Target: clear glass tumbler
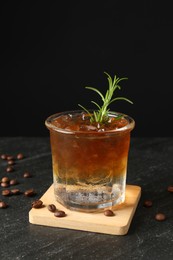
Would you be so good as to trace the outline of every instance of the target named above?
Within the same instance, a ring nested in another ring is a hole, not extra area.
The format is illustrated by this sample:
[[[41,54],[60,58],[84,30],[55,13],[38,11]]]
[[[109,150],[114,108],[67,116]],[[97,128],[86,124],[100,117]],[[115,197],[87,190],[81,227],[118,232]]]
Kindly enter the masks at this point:
[[[54,187],[54,191],[56,200],[67,208],[80,211],[91,212],[120,204],[124,202],[125,198],[126,178],[128,157],[130,141],[130,132],[134,127],[135,123],[133,119],[127,115],[122,114],[125,124],[117,128],[107,129],[101,128],[100,131],[95,131],[94,127],[90,125],[81,125],[81,121],[79,124],[79,119],[85,121],[86,115],[81,111],[65,111],[67,112],[58,113],[51,116],[46,119],[45,123],[50,132],[50,140],[52,155],[52,160]],[[110,111],[109,116],[116,120],[115,113],[111,112]],[[121,114],[116,113],[116,117]]]

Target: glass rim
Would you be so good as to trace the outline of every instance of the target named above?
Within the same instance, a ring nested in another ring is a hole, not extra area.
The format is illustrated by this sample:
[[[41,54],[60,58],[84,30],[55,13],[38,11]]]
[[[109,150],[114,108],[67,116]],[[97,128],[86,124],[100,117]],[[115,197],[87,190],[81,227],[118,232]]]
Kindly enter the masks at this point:
[[[128,124],[120,128],[115,129],[111,130],[100,131],[94,132],[96,131],[75,130],[64,129],[56,126],[53,124],[52,123],[53,120],[63,115],[74,114],[87,113],[83,110],[68,110],[66,111],[58,112],[51,115],[46,118],[45,123],[46,127],[50,130],[53,130],[60,133],[69,134],[79,134],[91,135],[95,135],[100,136],[98,135],[115,134],[124,132],[129,131],[129,132],[133,130],[135,126],[135,122],[133,118],[130,116],[126,114],[119,112],[109,111],[109,113],[107,114],[114,116],[115,118],[115,114],[118,115],[122,115],[128,122]],[[87,110],[90,112],[91,112],[95,111],[92,109]]]

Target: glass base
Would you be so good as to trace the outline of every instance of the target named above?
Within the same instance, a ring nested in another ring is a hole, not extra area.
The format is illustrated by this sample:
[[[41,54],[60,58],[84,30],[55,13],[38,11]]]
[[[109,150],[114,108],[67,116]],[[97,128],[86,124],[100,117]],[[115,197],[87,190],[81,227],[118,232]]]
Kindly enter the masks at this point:
[[[80,189],[82,190],[79,190],[79,186],[77,192],[74,188],[74,186],[70,189],[68,186],[68,193],[66,189],[61,187],[55,188],[55,197],[57,201],[67,208],[73,210],[85,212],[94,212],[101,211],[107,208],[118,205],[124,202],[125,198],[125,188],[123,184],[123,186],[115,184],[113,188],[113,192],[108,189],[108,187],[102,188],[100,191],[97,189],[91,191]]]

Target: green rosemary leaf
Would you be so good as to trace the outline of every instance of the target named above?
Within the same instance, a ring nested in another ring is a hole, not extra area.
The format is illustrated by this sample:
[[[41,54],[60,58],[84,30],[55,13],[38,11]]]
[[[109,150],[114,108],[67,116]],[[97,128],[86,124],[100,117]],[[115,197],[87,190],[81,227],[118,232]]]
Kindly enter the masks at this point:
[[[101,107],[94,101],[91,101],[91,103],[95,104],[99,109],[100,111]]]
[[[118,89],[121,89],[121,86],[117,85],[116,85]]]
[[[90,117],[92,116],[90,112],[88,111],[90,110],[88,110],[83,106],[79,104],[77,105],[80,106],[86,113],[87,111],[87,115],[88,113]]]
[[[122,97],[117,97],[113,99],[112,99],[109,104],[111,104],[113,102],[117,100],[124,100],[132,104],[134,103],[130,100],[126,98]]]
[[[128,78],[126,77],[122,78],[118,78],[118,80],[116,81],[117,85],[120,81],[124,80],[128,80]]]
[[[94,111],[93,114],[94,114],[95,122],[98,122],[98,115],[96,111]]]
[[[98,93],[101,97],[104,102],[104,97],[100,91],[95,88],[86,86],[85,88],[88,89],[92,90]]]
[[[132,104],[134,103],[130,100],[124,97],[117,97],[113,98],[114,93],[117,88],[120,89],[121,89],[121,87],[118,83],[123,80],[127,80],[129,78],[123,77],[125,78],[119,78],[115,75],[113,79],[111,77],[107,72],[103,72],[107,75],[108,84],[109,82],[109,87],[106,92],[105,96],[97,89],[92,87],[86,86],[85,88],[89,89],[98,93],[101,98],[103,103],[101,107],[97,102],[93,101],[90,102],[97,106],[98,110],[92,112],[94,113],[92,115],[86,108],[81,105],[79,105],[82,109],[88,113],[90,117],[90,122],[92,123],[96,122],[100,123],[104,123],[108,122],[109,117],[108,113],[110,109],[109,110],[109,105],[113,102],[119,100],[124,100]],[[121,116],[117,116],[116,119],[123,117],[120,115]]]

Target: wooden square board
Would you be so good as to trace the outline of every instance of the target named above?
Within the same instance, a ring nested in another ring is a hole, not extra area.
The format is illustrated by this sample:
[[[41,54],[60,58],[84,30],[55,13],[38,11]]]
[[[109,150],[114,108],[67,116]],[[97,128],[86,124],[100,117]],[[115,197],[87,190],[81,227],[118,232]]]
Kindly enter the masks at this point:
[[[119,235],[123,235],[127,234],[133,217],[141,195],[141,189],[139,186],[129,185],[126,186],[126,197],[125,201],[122,205],[117,208],[112,208],[115,214],[115,216],[110,217],[106,217],[103,212],[91,213],[86,213],[82,212],[74,211],[67,209],[55,200],[54,194],[53,183],[50,187],[40,199],[43,201],[44,207],[39,209],[32,208],[29,213],[29,222],[33,224],[70,229],[86,231],[102,233],[106,234]],[[58,209],[65,211],[67,217],[59,218],[55,217],[53,213],[48,210],[47,207],[50,204],[55,204]]]

